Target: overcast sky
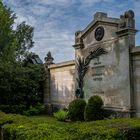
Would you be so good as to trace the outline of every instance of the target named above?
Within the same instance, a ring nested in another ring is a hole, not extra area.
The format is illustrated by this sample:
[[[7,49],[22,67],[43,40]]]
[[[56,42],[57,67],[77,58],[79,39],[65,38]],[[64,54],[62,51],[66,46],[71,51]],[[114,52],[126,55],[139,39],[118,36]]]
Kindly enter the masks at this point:
[[[31,50],[39,55],[42,60],[43,60],[47,52],[51,51],[56,63],[57,62],[61,62],[74,59],[74,50],[72,46],[74,43],[74,34],[77,30],[81,30],[89,24],[92,19],[94,14],[98,11],[104,12],[108,13],[108,16],[118,17],[126,11],[130,9],[134,10],[136,19],[136,28],[140,30],[140,0],[3,0],[3,2],[15,12],[17,16],[16,23],[18,24],[23,21],[27,21],[27,24],[31,25],[35,28],[34,33],[34,42],[35,40],[34,48]],[[140,45],[140,33],[137,33],[136,38],[136,45]]]

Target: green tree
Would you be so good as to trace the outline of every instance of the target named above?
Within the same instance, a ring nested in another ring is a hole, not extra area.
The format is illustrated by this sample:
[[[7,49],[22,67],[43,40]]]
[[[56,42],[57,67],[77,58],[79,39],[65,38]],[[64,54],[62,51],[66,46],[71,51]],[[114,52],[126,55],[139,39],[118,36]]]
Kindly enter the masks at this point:
[[[34,28],[28,25],[24,22],[23,22],[17,26],[15,30],[13,29],[14,23],[15,18],[16,20],[16,14],[15,14],[0,1],[0,53],[1,59],[7,60],[7,59],[11,60],[11,57],[18,60],[23,60],[27,52],[32,48],[34,44],[33,39],[33,32]]]
[[[20,65],[12,65],[7,63],[3,63],[5,64],[0,65],[0,104],[8,104],[12,105],[17,104],[22,104],[22,103],[26,104],[26,106],[34,105],[38,102],[43,102],[43,97],[42,93],[44,77],[44,69],[42,65],[38,65],[28,64],[28,66],[24,67],[20,67]]]
[[[26,56],[28,53],[29,49],[30,49],[32,48],[34,43],[32,37],[33,39],[33,29],[34,31],[33,27],[32,27],[28,25],[27,26],[25,22],[22,22],[21,24],[17,26],[17,28],[15,32],[15,40],[17,41],[16,44],[17,42],[16,46],[17,44],[16,51],[16,58],[19,60],[23,60]]]
[[[15,16],[10,9],[3,5],[3,4],[0,0],[0,58],[3,59],[1,58],[7,59],[5,58],[12,59],[8,57],[13,55],[10,54],[13,54],[14,47],[13,45],[14,43],[13,41],[14,37],[13,39],[14,35],[13,37],[14,33],[13,29],[14,19],[16,18]]]
[[[33,57],[29,51],[33,46],[34,42],[33,41],[33,27],[32,27],[28,25],[24,22],[18,25],[16,29],[13,29],[14,23],[15,18],[16,20],[16,15],[0,1],[0,64],[1,62],[0,69],[0,105],[10,105],[10,107],[13,105],[24,105],[27,110],[30,106],[34,106],[38,103],[43,103],[43,82],[45,78],[45,74],[43,65],[37,63],[35,64],[27,61],[31,60],[29,58],[35,59],[35,57]],[[34,56],[36,56],[37,57],[38,56],[34,54]]]

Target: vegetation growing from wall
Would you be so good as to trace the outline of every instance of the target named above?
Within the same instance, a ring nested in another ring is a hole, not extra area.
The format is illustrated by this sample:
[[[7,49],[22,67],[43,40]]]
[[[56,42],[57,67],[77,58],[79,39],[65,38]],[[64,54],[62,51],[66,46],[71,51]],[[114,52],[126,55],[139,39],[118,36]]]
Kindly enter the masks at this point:
[[[82,122],[77,122],[73,123],[69,122],[60,122],[55,119],[55,118],[44,116],[31,117],[27,117],[19,115],[5,114],[1,112],[0,113],[0,129],[1,139],[6,140],[14,139],[15,140],[23,139],[26,140],[45,140],[43,139],[52,140],[79,140],[83,139],[92,140],[90,139],[99,140],[138,140],[140,136],[140,119],[120,119],[104,120],[100,121]]]

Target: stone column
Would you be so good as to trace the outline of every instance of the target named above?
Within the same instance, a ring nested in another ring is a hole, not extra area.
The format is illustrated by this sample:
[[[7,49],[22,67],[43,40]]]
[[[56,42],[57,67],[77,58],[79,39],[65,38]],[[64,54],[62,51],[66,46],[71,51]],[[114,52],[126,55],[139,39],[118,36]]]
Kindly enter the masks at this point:
[[[54,58],[51,56],[51,52],[48,52],[46,57],[44,58],[45,62],[44,67],[45,65],[46,76],[46,80],[44,84],[44,102],[46,106],[46,113],[51,114],[52,112],[52,106],[50,101],[52,100],[50,99],[51,97],[50,93],[51,95],[50,88],[50,79],[51,81],[50,77],[51,79],[50,75],[50,71],[48,67],[49,65],[54,64],[53,62]]]

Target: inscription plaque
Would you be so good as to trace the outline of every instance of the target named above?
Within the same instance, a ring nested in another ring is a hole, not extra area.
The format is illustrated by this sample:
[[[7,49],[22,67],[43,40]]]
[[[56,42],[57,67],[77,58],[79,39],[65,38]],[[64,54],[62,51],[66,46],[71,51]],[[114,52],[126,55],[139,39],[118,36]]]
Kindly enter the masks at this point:
[[[92,67],[92,72],[93,80],[96,81],[101,81],[103,78],[105,71],[105,66],[95,66],[97,67]]]
[[[92,71],[92,76],[94,81],[102,81],[103,77],[105,74],[105,67],[106,66],[102,65],[102,63],[99,58],[101,57],[97,57],[97,60],[96,58],[94,63],[93,61],[93,66],[91,67]]]

